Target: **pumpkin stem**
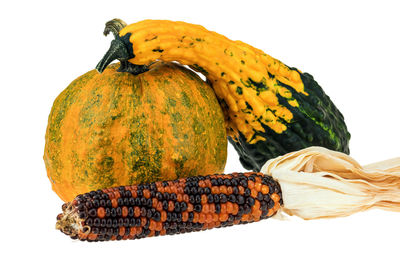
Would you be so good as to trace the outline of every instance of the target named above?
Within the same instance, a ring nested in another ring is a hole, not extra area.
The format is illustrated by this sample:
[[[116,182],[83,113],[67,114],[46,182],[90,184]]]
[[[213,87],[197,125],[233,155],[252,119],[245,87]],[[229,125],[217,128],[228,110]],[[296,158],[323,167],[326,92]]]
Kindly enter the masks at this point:
[[[128,62],[129,59],[134,57],[133,51],[129,51],[128,46],[130,45],[129,40],[129,36],[121,37],[119,35],[120,30],[126,26],[127,24],[123,21],[119,19],[114,19],[107,22],[103,33],[106,37],[111,31],[115,38],[111,43],[111,45],[108,51],[97,65],[96,70],[101,73],[102,73],[107,66],[113,61],[117,58],[121,63],[121,67],[117,70],[120,72],[127,72],[136,75],[145,72],[149,70],[148,66],[144,65],[136,65]]]
[[[130,58],[129,53],[123,41],[117,38],[111,42],[111,45],[109,49],[101,60],[96,66],[96,70],[102,73],[107,66],[113,61],[116,59],[120,60],[121,62],[126,61]]]
[[[106,37],[110,32],[114,35],[115,39],[119,34],[120,30],[124,28],[124,27],[128,25],[122,20],[117,18],[114,19],[109,21],[104,25],[106,25],[103,33]]]
[[[146,65],[139,65],[133,64],[128,61],[121,61],[121,63],[120,68],[116,71],[121,72],[127,72],[132,74],[137,75],[141,73],[145,72],[149,70],[149,67]]]

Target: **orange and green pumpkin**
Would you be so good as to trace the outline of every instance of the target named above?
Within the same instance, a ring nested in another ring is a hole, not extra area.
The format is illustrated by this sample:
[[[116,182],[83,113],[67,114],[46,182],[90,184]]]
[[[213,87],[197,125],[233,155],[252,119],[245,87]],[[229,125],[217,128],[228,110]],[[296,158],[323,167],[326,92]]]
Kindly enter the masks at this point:
[[[93,70],[76,79],[58,96],[53,105],[49,118],[45,141],[44,161],[53,190],[65,201],[71,201],[77,194],[108,187],[156,181],[162,179],[169,179],[220,172],[224,170],[227,153],[227,140],[223,114],[212,88],[194,73],[183,66],[173,63],[157,63],[150,70],[138,75],[117,72],[118,64],[111,65],[101,74]]]

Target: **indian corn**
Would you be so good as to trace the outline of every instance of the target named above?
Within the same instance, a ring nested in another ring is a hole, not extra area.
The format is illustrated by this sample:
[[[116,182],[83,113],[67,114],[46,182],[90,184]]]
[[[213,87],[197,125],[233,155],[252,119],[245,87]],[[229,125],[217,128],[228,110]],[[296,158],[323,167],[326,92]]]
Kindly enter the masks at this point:
[[[249,173],[238,173],[191,177],[170,181],[157,182],[128,186],[124,186],[94,191],[79,195],[72,201],[63,205],[63,212],[57,216],[56,228],[74,239],[93,241],[137,239],[146,237],[184,233],[253,222],[273,216],[280,208],[283,203],[280,185],[270,177],[261,173],[247,172]]]

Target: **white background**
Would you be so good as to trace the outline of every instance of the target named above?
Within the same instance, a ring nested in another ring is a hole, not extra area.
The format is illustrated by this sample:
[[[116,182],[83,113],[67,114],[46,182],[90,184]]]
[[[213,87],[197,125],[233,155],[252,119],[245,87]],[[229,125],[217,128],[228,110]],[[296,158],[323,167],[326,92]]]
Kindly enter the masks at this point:
[[[399,266],[400,214],[375,210],[361,213],[345,218],[327,220],[305,221],[295,218],[285,221],[271,219],[257,223],[190,234],[106,243],[92,243],[73,241],[54,229],[55,217],[60,211],[62,202],[51,189],[42,159],[47,118],[55,98],[73,79],[93,68],[108,49],[112,36],[105,38],[102,33],[105,22],[117,16],[130,24],[146,18],[180,20],[202,25],[211,30],[221,33],[234,40],[239,39],[261,49],[290,66],[312,74],[343,113],[352,136],[351,143],[351,155],[362,164],[400,156],[400,136],[399,132],[400,110],[400,45],[399,36],[400,16],[395,1],[313,1],[209,1],[135,1],[119,2],[110,0],[108,4],[99,2],[73,1],[3,1],[0,5],[1,35],[1,79],[0,114],[1,118],[0,145],[1,169],[0,266],[7,266],[90,266],[334,266]],[[226,173],[242,170],[235,152],[230,146]]]

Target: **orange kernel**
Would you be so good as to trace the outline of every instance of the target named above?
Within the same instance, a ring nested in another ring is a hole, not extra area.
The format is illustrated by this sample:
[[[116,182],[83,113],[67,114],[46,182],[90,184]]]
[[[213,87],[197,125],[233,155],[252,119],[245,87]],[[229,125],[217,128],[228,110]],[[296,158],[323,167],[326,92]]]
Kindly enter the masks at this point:
[[[262,194],[268,194],[269,192],[269,187],[266,185],[262,185],[261,190]]]
[[[118,207],[118,203],[116,198],[112,198],[114,199],[111,199],[111,203],[113,208],[117,208]]]
[[[249,189],[253,189],[255,185],[253,181],[249,180],[248,183],[248,187]]]
[[[123,206],[122,209],[122,217],[125,217],[123,218],[127,217],[128,213],[128,208],[125,206]]]
[[[99,207],[97,210],[97,216],[100,218],[104,218],[105,216],[105,209],[103,207]]]

